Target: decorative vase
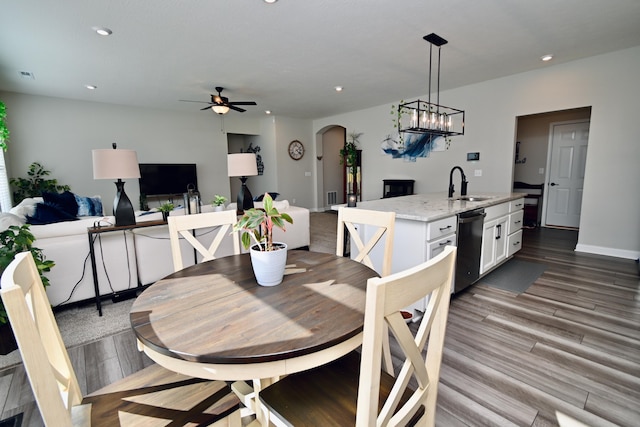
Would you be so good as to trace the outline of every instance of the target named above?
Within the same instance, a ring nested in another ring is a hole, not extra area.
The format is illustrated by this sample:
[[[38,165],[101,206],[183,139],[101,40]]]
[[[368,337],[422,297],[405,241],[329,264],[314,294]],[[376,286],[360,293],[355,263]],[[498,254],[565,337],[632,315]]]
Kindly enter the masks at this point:
[[[169,214],[169,212],[162,211],[162,220],[166,222]]]
[[[254,274],[259,285],[264,286],[274,286],[278,285],[282,282],[286,265],[287,253],[287,244],[274,241],[274,247],[279,249],[271,251],[260,251],[258,245],[253,245],[250,249],[251,260]]]
[[[224,206],[222,205],[217,205],[215,206],[214,207],[214,212],[220,212],[224,210]]]

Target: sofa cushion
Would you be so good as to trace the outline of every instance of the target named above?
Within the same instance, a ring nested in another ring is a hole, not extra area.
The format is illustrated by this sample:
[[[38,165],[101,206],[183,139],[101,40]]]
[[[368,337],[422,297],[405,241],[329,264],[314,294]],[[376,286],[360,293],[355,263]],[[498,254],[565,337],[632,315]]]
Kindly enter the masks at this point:
[[[45,204],[53,206],[65,212],[70,216],[75,217],[78,211],[78,205],[75,198],[74,194],[68,191],[61,193],[47,192],[41,193]]]
[[[36,198],[26,198],[23,200],[16,206],[10,209],[10,214],[11,213],[20,217],[25,221],[28,216],[32,216],[35,212],[35,208],[37,203],[43,202],[43,199],[40,197]]]
[[[78,220],[75,215],[71,215],[57,205],[44,203],[37,203],[34,214],[31,216],[27,216],[27,223],[35,225],[40,225],[49,224],[57,222],[70,221]]]
[[[7,212],[0,212],[0,231],[3,231],[7,229],[11,226],[20,226],[25,224],[25,219],[17,215]]]
[[[101,216],[103,213],[103,208],[101,200],[101,197],[97,195],[92,197],[85,197],[74,194],[77,205],[77,217],[86,216]]]

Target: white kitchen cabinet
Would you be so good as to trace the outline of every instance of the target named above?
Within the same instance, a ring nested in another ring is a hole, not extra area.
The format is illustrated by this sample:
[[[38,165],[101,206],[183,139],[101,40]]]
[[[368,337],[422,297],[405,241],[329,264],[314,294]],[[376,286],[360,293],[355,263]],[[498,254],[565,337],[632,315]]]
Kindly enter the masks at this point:
[[[524,198],[492,206],[485,209],[486,214],[483,231],[483,236],[481,256],[481,269],[480,274],[484,275],[511,256],[521,248],[522,242],[522,228]]]

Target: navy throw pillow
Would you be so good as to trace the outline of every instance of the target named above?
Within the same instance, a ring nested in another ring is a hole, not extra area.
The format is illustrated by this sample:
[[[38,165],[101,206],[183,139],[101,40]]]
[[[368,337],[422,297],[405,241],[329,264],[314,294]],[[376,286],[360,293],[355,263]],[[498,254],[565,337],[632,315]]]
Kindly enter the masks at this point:
[[[34,225],[42,225],[66,221],[74,221],[78,219],[75,215],[71,215],[57,205],[45,203],[36,203],[36,209],[33,216],[27,217],[27,223]]]
[[[68,191],[61,193],[44,192],[42,195],[45,204],[57,206],[69,215],[75,217],[78,211],[78,206],[75,195]]]

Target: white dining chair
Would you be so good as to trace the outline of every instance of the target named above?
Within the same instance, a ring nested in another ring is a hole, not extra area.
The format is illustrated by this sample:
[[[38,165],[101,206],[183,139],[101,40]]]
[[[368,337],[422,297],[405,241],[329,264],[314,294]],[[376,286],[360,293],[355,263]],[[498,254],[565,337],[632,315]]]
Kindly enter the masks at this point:
[[[391,273],[395,220],[395,212],[387,212],[345,207],[340,207],[338,213],[336,255],[344,257],[344,243],[346,238],[350,238],[355,247],[350,247],[351,258],[366,265],[375,270],[375,266],[370,256],[372,251],[384,236],[384,245],[382,255],[382,265],[379,274],[384,277]],[[387,373],[394,374],[388,335],[386,333],[383,345],[383,359]],[[366,225],[372,228],[370,237],[364,242],[357,227]]]
[[[240,427],[241,423],[239,401],[225,382],[196,379],[169,371],[155,364],[111,384],[86,396],[82,396],[81,389],[63,341],[31,252],[24,252],[17,255],[3,273],[0,284],[0,293],[19,348],[28,378],[45,425],[50,427],[85,426],[125,426],[207,425]]]
[[[237,221],[237,216],[235,210],[228,210],[226,211],[202,213],[198,214],[169,216],[167,220],[168,224],[174,270],[178,271],[184,268],[181,246],[181,239],[189,243],[202,257],[202,261],[208,261],[216,258],[215,254],[223,240],[231,233],[233,248],[233,254],[240,254],[240,250],[238,232],[232,230]],[[211,244],[207,249],[194,235],[195,230],[218,227],[215,231],[215,236]]]
[[[443,252],[431,260],[410,269],[384,277],[369,279],[367,286],[362,350],[317,368],[290,375],[261,391],[260,399],[268,410],[271,423],[280,426],[330,425],[343,426],[355,425],[359,427],[379,426],[434,425],[437,393],[457,248],[448,245]],[[405,359],[397,376],[391,376],[381,369],[381,356],[385,324],[394,335]],[[414,336],[401,315],[401,309],[415,300],[429,296],[425,313]],[[415,388],[409,386],[411,379],[415,379]]]
[[[338,214],[336,255],[340,256],[344,256],[344,246],[345,238],[350,237],[355,246],[349,249],[353,252],[354,250],[358,253],[351,253],[351,258],[368,266],[373,269],[375,268],[370,256],[373,249],[385,235],[385,240],[383,249],[381,271],[377,272],[383,276],[383,277],[391,273],[393,243],[394,237],[395,212],[387,212],[345,207],[339,207]],[[356,227],[359,225],[367,225],[373,227],[374,232],[369,239],[364,242]]]

